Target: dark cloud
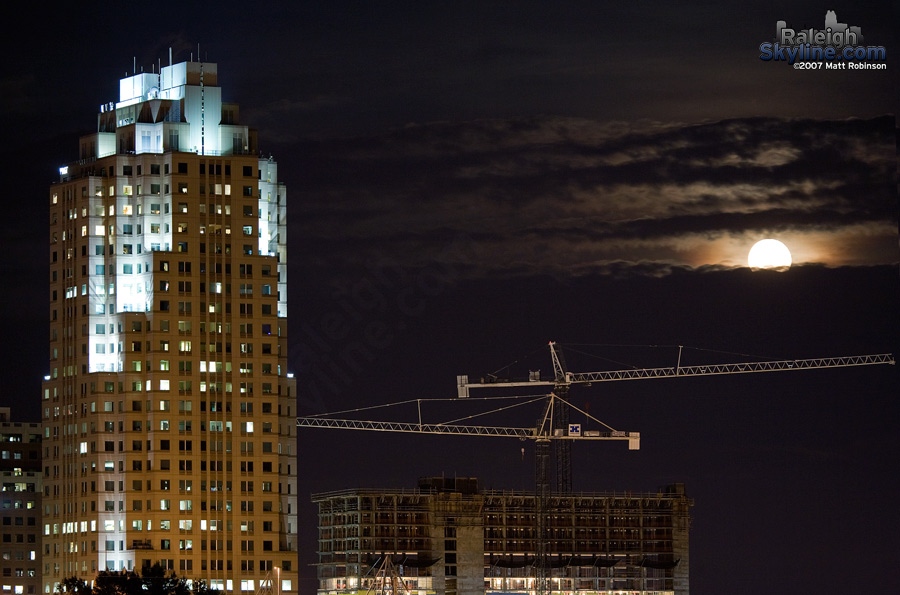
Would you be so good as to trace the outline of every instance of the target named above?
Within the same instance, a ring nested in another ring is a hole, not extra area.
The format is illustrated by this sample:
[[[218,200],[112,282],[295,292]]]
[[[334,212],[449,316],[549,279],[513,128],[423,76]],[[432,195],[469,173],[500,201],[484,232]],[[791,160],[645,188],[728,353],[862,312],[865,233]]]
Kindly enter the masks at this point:
[[[380,136],[309,144],[312,165],[304,181],[298,226],[319,267],[359,267],[375,245],[411,267],[434,261],[443,246],[462,236],[474,247],[465,263],[472,274],[515,275],[527,269],[554,275],[617,272],[630,262],[634,273],[656,275],[670,267],[715,267],[740,265],[753,242],[775,232],[789,239],[797,262],[880,264],[897,262],[894,118],[837,121],[742,119],[694,125],[642,122],[633,125],[564,118],[534,118],[409,126]],[[840,255],[821,251],[831,237],[847,248]]]

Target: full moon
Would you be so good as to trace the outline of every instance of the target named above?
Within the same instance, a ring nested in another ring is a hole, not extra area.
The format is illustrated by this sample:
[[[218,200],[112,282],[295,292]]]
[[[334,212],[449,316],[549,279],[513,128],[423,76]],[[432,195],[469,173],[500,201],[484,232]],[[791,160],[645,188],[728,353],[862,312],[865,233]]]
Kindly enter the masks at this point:
[[[748,256],[748,263],[751,268],[756,269],[772,269],[784,271],[790,268],[792,261],[790,252],[786,246],[780,241],[773,239],[765,239],[756,243],[751,249]]]

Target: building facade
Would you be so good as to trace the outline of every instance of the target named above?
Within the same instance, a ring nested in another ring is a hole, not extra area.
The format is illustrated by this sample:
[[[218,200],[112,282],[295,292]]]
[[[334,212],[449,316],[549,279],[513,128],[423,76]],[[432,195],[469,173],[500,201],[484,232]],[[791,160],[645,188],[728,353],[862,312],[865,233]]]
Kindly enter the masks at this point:
[[[388,557],[409,591],[419,595],[434,593],[457,595],[515,593],[534,594],[540,591],[536,582],[536,502],[534,493],[478,490],[474,478],[426,478],[414,490],[353,490],[313,495],[319,510],[318,594],[329,595],[364,593],[377,582],[378,569]],[[545,593],[601,594],[684,595],[689,594],[689,534],[691,500],[685,495],[683,484],[673,484],[653,493],[586,493],[552,496],[545,506],[547,552]]]
[[[39,423],[14,422],[10,419],[10,408],[0,408],[0,512],[0,595],[30,595],[40,592],[41,580],[41,470],[40,466],[41,428]]]
[[[287,371],[287,297],[286,190],[273,159],[259,156],[255,131],[240,123],[238,105],[223,102],[215,63],[185,62],[161,68],[159,73],[134,75],[119,81],[119,99],[100,106],[97,132],[80,138],[79,159],[63,168],[49,195],[49,369],[42,388],[43,438],[43,591],[50,594],[66,576],[92,579],[100,569],[137,569],[157,562],[189,579],[203,579],[223,591],[297,590],[295,407],[295,386]]]

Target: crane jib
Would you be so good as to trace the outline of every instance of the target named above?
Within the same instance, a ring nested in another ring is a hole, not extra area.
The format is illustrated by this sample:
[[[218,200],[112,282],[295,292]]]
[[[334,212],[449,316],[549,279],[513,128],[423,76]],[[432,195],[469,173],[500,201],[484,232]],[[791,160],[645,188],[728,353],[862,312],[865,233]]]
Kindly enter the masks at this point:
[[[566,373],[566,381],[573,384],[593,382],[661,378],[749,373],[859,366],[881,364],[895,364],[894,354],[874,354],[868,355],[768,361],[651,368],[629,369],[581,373]]]

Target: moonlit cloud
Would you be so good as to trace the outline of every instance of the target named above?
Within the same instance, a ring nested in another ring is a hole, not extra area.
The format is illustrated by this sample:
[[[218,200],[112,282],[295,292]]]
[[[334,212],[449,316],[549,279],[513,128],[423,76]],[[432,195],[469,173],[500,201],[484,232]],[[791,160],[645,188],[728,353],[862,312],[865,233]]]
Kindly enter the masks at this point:
[[[893,118],[829,122],[802,120],[746,119],[694,125],[647,123],[629,125],[550,117],[514,120],[411,126],[378,137],[324,142],[309,148],[315,157],[303,189],[298,225],[317,265],[350,270],[367,266],[375,247],[408,267],[424,266],[441,259],[442,248],[461,237],[473,248],[455,263],[474,276],[618,274],[659,274],[673,267],[699,270],[746,266],[746,253],[756,240],[773,236],[785,242],[795,255],[795,264],[816,263],[831,266],[896,263],[896,194],[892,169],[895,157]]]
[[[745,266],[748,248],[762,237],[777,236],[793,250],[796,264],[823,263],[828,266],[883,264],[897,262],[895,196],[891,167],[894,159],[893,118],[832,122],[762,119],[737,120],[692,126],[645,123],[633,126],[560,118],[413,126],[375,138],[335,141],[314,146],[317,161],[304,190],[299,225],[320,266],[363,268],[375,247],[408,266],[422,266],[439,259],[443,246],[462,237],[474,248],[461,263],[472,275],[571,274],[660,271],[675,266],[695,269]]]

